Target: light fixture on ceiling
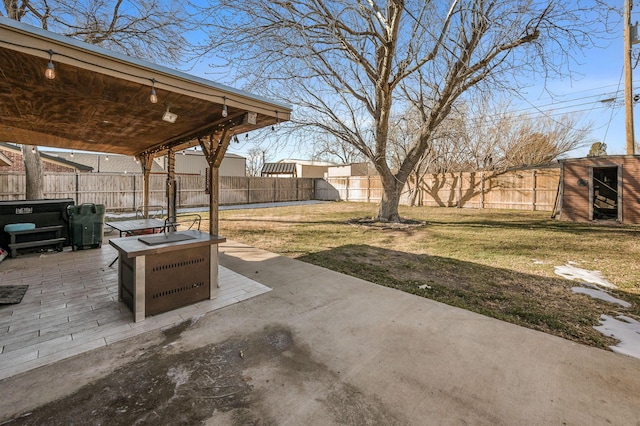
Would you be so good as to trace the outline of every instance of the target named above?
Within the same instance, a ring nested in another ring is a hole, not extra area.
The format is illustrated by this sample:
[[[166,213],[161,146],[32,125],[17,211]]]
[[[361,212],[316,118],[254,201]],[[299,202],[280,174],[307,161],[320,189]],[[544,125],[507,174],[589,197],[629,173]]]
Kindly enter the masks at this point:
[[[32,146],[31,148],[31,152],[35,154],[36,153],[36,149],[35,146]]]
[[[228,116],[228,112],[226,102],[226,96],[223,96],[223,104],[222,113],[222,117],[226,117]]]
[[[182,154],[183,156],[186,155],[186,149],[182,151]]]
[[[45,77],[50,80],[54,80],[56,76],[55,67],[52,61],[52,57],[54,53],[51,49],[48,52],[50,57],[45,72]]]
[[[162,120],[171,123],[175,123],[178,117],[177,114],[173,113],[169,111],[169,105],[167,105],[167,108],[162,117]]]
[[[75,152],[71,151],[70,156],[72,158],[74,158],[74,153]]]
[[[155,79],[152,78],[151,80],[152,84],[150,96],[149,98],[150,102],[154,104],[158,102],[158,99],[155,88]]]

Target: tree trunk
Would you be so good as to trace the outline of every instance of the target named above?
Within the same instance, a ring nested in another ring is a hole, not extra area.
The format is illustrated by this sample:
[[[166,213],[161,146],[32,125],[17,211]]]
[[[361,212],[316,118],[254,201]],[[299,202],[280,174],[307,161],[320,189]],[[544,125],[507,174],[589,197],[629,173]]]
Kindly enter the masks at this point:
[[[384,176],[381,173],[381,177],[383,188],[382,198],[379,209],[378,220],[386,222],[400,222],[401,219],[398,210],[401,193],[404,186],[404,182],[399,182],[394,175]]]
[[[39,153],[36,146],[22,144],[22,152],[25,169],[26,187],[26,192],[25,196],[27,200],[44,199],[43,182],[43,176],[44,178],[43,168]]]

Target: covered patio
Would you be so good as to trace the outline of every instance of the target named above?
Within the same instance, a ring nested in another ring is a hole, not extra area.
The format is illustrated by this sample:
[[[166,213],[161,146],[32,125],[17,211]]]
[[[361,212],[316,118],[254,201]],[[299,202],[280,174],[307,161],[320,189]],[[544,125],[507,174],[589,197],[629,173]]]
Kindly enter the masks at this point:
[[[0,141],[21,144],[127,155],[134,156],[144,175],[141,211],[147,216],[149,205],[149,174],[155,157],[167,155],[168,161],[166,185],[168,223],[176,223],[175,184],[175,152],[198,146],[208,162],[209,235],[192,229],[188,237],[208,246],[196,284],[186,283],[180,289],[183,293],[197,286],[207,289],[197,298],[208,297],[213,304],[219,286],[217,242],[225,239],[218,236],[219,168],[227,148],[238,135],[289,120],[292,107],[239,90],[162,66],[133,58],[8,19],[0,16]],[[120,245],[119,283],[116,287],[116,302],[128,290],[126,301],[133,312],[135,321],[144,321],[151,286],[144,284],[153,269],[144,265],[169,260],[179,252],[182,259],[173,270],[174,275],[190,273],[188,256],[196,256],[197,250],[180,242],[170,245],[171,237],[167,243],[154,246],[140,255],[124,256]],[[63,294],[76,293],[68,290],[69,285],[85,286],[88,293],[104,297],[89,301],[78,300],[76,311],[94,310],[104,302],[111,303],[114,271],[102,269],[102,254],[95,254],[97,258],[86,262],[87,269],[61,273],[57,282],[49,282],[47,268],[59,269],[45,262],[38,268],[28,261],[20,276],[33,278],[44,294],[61,290],[58,286],[67,286]],[[0,285],[14,284],[18,277],[10,274],[2,277]],[[175,289],[163,289],[156,291],[170,300]],[[59,264],[71,266],[78,262],[60,257]],[[108,318],[126,321],[120,314],[109,311]],[[77,301],[64,300],[65,310]],[[71,335],[65,327],[59,338]],[[169,303],[162,311],[176,307]],[[70,314],[65,317],[70,323],[74,317]],[[44,332],[39,328],[36,334],[40,337]],[[73,256],[65,251],[62,256]],[[197,255],[202,258],[203,248]],[[123,242],[130,246],[135,242]]]
[[[174,197],[174,165],[176,152],[195,146],[201,147],[210,168],[210,234],[217,235],[218,174],[221,161],[231,141],[239,135],[289,120],[292,106],[284,104],[162,66],[133,58],[15,21],[0,16],[0,141],[22,144],[135,156],[145,177],[143,205],[148,206],[148,179],[153,158],[168,154],[167,190],[169,217],[175,216]]]

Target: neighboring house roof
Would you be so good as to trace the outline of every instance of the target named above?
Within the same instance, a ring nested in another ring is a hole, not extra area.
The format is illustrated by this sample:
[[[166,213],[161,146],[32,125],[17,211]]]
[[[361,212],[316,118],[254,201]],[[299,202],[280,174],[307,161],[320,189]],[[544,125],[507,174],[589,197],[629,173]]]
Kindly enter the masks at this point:
[[[43,161],[47,161],[63,165],[81,171],[92,171],[93,168],[83,163],[76,162],[69,159],[59,157],[50,152],[46,152],[40,151],[40,156]],[[17,153],[21,155],[22,153],[21,147],[17,145],[4,142],[0,142],[0,149],[6,149]]]
[[[12,166],[13,162],[3,154],[0,151],[0,166]]]
[[[296,175],[296,163],[265,163],[262,168],[261,175],[270,174],[287,174]]]
[[[110,155],[94,153],[74,152],[74,153],[65,151],[55,152],[48,151],[46,155],[54,156],[60,160],[70,160],[73,154],[73,161],[82,164],[96,172],[105,173],[143,173],[140,164],[136,162],[135,157],[122,155],[110,154]],[[155,161],[153,161],[151,171],[153,173],[162,173],[166,170]]]

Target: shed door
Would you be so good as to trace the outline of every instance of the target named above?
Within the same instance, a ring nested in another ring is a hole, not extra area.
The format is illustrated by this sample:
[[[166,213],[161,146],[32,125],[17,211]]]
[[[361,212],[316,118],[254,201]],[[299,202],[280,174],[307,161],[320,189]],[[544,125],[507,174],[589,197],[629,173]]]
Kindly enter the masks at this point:
[[[593,167],[591,171],[591,205],[591,220],[619,220],[619,166],[613,166],[611,167]]]

